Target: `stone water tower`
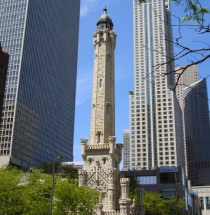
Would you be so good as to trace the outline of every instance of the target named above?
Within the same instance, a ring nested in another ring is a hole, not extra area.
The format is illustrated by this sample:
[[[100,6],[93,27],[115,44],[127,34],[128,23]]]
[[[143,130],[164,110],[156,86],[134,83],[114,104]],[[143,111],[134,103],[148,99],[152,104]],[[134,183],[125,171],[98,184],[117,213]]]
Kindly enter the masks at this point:
[[[99,19],[97,23],[97,29],[93,36],[93,41],[95,50],[94,57],[94,66],[93,85],[92,102],[91,123],[90,144],[88,145],[88,140],[85,138],[81,139],[82,150],[82,154],[84,161],[83,169],[79,171],[79,186],[87,186],[91,188],[94,188],[100,191],[104,197],[96,214],[113,214],[126,215],[131,214],[131,201],[128,196],[129,190],[129,179],[123,178],[120,179],[119,166],[121,159],[122,149],[123,145],[115,143],[116,139],[115,134],[115,92],[114,57],[114,52],[116,44],[116,38],[117,36],[113,30],[113,23],[105,7],[103,15]]]

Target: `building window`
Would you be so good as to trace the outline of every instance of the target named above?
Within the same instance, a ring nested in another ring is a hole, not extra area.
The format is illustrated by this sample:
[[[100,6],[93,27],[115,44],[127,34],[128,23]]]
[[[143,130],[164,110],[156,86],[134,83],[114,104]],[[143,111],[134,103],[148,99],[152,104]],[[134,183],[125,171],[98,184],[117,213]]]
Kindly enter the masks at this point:
[[[206,210],[210,210],[210,197],[205,197],[206,199]]]
[[[136,179],[137,183],[142,185],[157,184],[157,177],[155,176],[137,176]]]
[[[97,135],[97,143],[100,143],[101,139],[101,132],[99,130],[96,135]]]
[[[160,173],[160,184],[172,184],[179,183],[178,176],[177,178],[177,173],[175,172],[166,172],[164,173]]]
[[[173,191],[162,191],[163,200],[164,199],[166,199],[171,198],[176,196],[176,191],[175,190]]]
[[[204,210],[204,204],[203,197],[200,197],[199,200],[201,209]]]
[[[101,89],[102,85],[102,79],[100,79],[99,82],[99,86]]]

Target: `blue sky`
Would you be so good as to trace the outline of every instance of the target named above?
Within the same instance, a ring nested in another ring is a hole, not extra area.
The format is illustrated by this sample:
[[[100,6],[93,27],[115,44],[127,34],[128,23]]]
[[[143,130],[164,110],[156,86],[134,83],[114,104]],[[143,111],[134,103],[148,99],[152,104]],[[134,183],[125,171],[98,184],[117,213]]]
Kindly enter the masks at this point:
[[[115,97],[116,125],[115,134],[117,138],[117,143],[123,143],[123,130],[129,128],[129,91],[134,89],[133,76],[134,76],[133,69],[133,43],[132,0],[81,0],[79,43],[78,64],[77,83],[76,106],[75,121],[74,144],[74,161],[82,161],[81,153],[80,140],[81,138],[85,137],[89,139],[90,133],[91,102],[92,88],[93,67],[94,59],[93,60],[94,53],[93,40],[92,36],[96,29],[96,25],[98,18],[102,15],[105,4],[112,19],[114,24],[114,29],[117,35],[117,43],[115,53]],[[193,45],[193,47],[200,47],[201,45],[200,41],[210,43],[210,37],[206,35],[198,36],[189,28],[183,28],[183,43]],[[200,77],[203,78],[210,74],[210,59],[199,66]],[[172,5],[172,13],[183,18],[182,9]],[[186,58],[177,63],[176,66],[188,63]],[[202,0],[203,3],[210,8],[210,0]],[[178,34],[176,26],[173,30],[174,37]],[[207,23],[210,23],[210,15],[206,19]],[[174,16],[172,19],[173,24],[177,23]],[[210,78],[207,79],[208,86],[210,86]]]

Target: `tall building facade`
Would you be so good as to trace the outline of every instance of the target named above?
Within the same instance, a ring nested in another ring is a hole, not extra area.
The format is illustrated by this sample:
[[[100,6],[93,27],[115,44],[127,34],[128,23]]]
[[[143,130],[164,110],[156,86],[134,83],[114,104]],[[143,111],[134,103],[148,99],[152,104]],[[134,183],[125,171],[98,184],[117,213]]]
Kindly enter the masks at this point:
[[[183,65],[181,66],[176,68],[176,71],[179,71],[178,74],[175,75],[176,82],[178,81],[176,88],[176,95],[181,108],[182,110],[184,107],[184,102],[183,89],[187,87],[188,87],[193,84],[199,80],[198,73],[198,69],[197,65],[194,65],[189,67],[185,70],[181,76],[179,76],[179,73],[181,73],[185,67],[185,65]],[[179,77],[179,81],[178,79]]]
[[[156,166],[184,166],[184,152],[183,143],[181,110],[174,94],[175,93],[170,89],[174,87],[175,76],[169,71],[173,71],[173,64],[164,65],[173,55],[173,47],[171,42],[172,38],[170,7],[169,1],[159,0],[148,1],[139,5],[138,0],[133,0],[134,59],[134,92],[130,93],[130,130],[131,134],[130,149],[130,167],[147,169]]]
[[[6,81],[7,73],[9,58],[9,54],[4,52],[3,51],[1,46],[1,42],[0,45],[0,120],[2,116],[2,113],[3,103],[5,87]]]
[[[193,84],[199,80],[198,73],[198,69],[197,65],[195,65],[188,67],[182,74],[183,68],[184,70],[186,66],[184,65],[181,66],[176,68],[176,71],[178,71],[175,76],[176,83],[177,85],[175,89],[177,98],[178,101],[182,111],[183,127],[184,146],[185,150],[184,149],[185,155],[185,165],[186,175],[188,175],[188,170],[187,172],[188,167],[187,162],[186,146],[185,129],[185,123],[184,106],[185,106],[184,93],[183,89]],[[181,75],[181,76],[179,75],[180,73]]]
[[[79,19],[80,1],[56,0],[48,0],[44,1],[40,0],[0,0],[0,38],[4,51],[8,52],[10,56],[3,108],[3,117],[1,121],[0,136],[0,166],[11,163],[26,169],[32,166],[38,166],[40,162],[50,162],[59,155],[62,156],[64,161],[73,160],[73,141],[75,98],[77,61],[78,43]]]
[[[123,157],[123,169],[126,170],[130,169],[130,130],[124,130],[123,133],[123,152],[124,150]]]
[[[184,88],[183,93],[185,106],[184,104],[185,131],[186,147],[186,152],[188,171],[188,178],[191,182],[191,186],[205,186],[210,185],[210,135],[209,112],[207,90],[206,79],[202,79],[193,84],[188,87]]]

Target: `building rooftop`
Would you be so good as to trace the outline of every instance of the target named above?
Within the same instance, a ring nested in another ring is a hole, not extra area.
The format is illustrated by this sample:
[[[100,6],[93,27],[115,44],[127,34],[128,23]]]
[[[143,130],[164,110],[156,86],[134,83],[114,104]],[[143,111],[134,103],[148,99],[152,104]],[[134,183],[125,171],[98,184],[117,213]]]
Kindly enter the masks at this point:
[[[112,19],[111,18],[107,13],[106,5],[104,9],[103,11],[104,11],[102,15],[100,16],[98,21],[97,24],[98,25],[101,23],[107,22],[113,25]]]

